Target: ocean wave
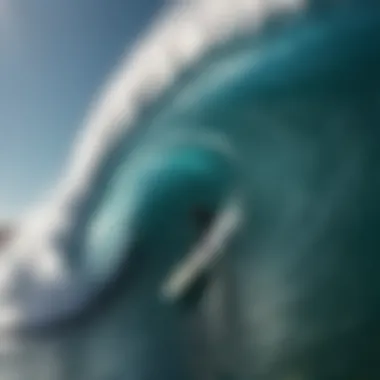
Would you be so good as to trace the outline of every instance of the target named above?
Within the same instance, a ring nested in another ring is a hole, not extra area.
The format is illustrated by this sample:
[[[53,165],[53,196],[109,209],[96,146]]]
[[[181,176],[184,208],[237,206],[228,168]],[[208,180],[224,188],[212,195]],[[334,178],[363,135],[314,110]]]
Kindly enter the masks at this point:
[[[88,300],[98,292],[82,272],[74,269],[69,258],[74,254],[68,251],[77,237],[73,228],[83,221],[82,209],[98,190],[94,180],[99,172],[99,168],[109,161],[116,144],[129,139],[140,126],[139,119],[142,107],[155,102],[161,93],[174,84],[179,72],[197,62],[213,46],[220,45],[240,34],[259,29],[268,16],[279,11],[295,11],[304,5],[302,0],[233,1],[226,0],[176,1],[163,10],[149,30],[137,41],[134,49],[123,58],[95,99],[76,140],[64,174],[61,179],[40,204],[35,205],[20,222],[11,242],[2,249],[0,260],[0,329],[6,329],[45,324],[65,316],[79,313]],[[86,210],[86,218],[91,218],[96,210]],[[82,255],[79,250],[76,255]]]

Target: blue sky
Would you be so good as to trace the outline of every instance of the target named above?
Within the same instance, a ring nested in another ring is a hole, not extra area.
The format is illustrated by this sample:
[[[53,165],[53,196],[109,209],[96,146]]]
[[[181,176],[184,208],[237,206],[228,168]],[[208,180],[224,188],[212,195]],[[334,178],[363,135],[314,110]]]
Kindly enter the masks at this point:
[[[110,71],[117,63],[125,49],[132,44],[136,36],[149,22],[165,0],[0,0],[0,206],[0,220],[19,215],[30,204],[40,196],[58,178],[74,137],[84,117],[90,102]]]

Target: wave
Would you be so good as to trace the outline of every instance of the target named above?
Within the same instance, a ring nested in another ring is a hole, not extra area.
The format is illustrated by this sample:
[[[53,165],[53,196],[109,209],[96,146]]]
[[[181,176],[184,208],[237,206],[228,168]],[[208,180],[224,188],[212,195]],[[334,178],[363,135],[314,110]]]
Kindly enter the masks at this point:
[[[124,145],[140,127],[139,122],[142,110],[148,105],[154,104],[163,92],[175,84],[179,73],[201,59],[211,47],[223,44],[241,34],[258,30],[267,18],[274,13],[285,11],[297,11],[304,5],[302,0],[275,0],[255,1],[235,0],[232,5],[230,0],[175,1],[164,9],[150,28],[136,43],[135,48],[128,52],[95,98],[76,140],[67,164],[67,170],[63,173],[59,182],[40,203],[35,205],[20,222],[14,237],[1,253],[0,262],[0,329],[7,329],[44,324],[64,316],[79,313],[89,299],[96,296],[98,289],[79,271],[72,267],[70,247],[78,257],[82,253],[72,249],[74,240],[79,238],[76,228],[90,219],[95,212],[91,207],[95,206],[90,201],[99,190],[99,168],[110,165],[115,159],[115,145]]]

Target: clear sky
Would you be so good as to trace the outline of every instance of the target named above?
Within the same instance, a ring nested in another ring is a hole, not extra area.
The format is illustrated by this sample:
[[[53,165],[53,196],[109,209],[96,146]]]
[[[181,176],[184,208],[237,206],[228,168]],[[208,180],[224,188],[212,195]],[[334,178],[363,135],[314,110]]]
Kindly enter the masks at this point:
[[[24,209],[41,195],[47,187],[54,183],[61,171],[76,132],[81,124],[91,100],[127,47],[131,45],[137,35],[149,22],[164,0],[0,0],[0,208],[0,220],[19,215]]]

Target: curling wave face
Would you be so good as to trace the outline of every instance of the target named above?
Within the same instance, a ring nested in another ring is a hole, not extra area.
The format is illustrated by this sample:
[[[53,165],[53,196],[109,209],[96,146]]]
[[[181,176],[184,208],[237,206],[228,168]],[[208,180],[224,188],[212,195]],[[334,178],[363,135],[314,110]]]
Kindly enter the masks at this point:
[[[159,372],[166,379],[190,379],[197,375],[192,370],[240,379],[249,376],[267,379],[301,378],[318,379],[378,378],[377,321],[380,313],[377,258],[378,186],[378,93],[380,78],[378,73],[380,28],[377,13],[359,9],[300,19],[261,35],[243,27],[244,36],[230,32],[234,38],[219,45],[210,37],[192,58],[201,57],[201,49],[210,50],[162,91],[160,99],[149,104],[138,117],[126,102],[132,79],[120,72],[92,122],[91,133],[84,137],[73,160],[75,164],[52,201],[33,214],[4,253],[1,277],[2,326],[44,326],[65,317],[78,315],[114,283],[123,288],[122,297],[97,318],[59,340],[49,339],[40,343],[40,354],[57,351],[63,366],[76,369],[69,378],[89,378],[98,370],[101,378],[126,376],[134,380],[156,379]],[[204,291],[210,302],[201,310],[202,321],[165,301],[178,301],[204,272],[214,278],[212,287]],[[189,363],[196,333],[206,326],[208,347],[201,362]],[[248,21],[249,6],[237,3],[233,29],[242,19]],[[95,143],[94,136],[107,142],[101,147]],[[228,287],[218,301],[214,293]],[[119,103],[108,103],[114,93]],[[23,349],[34,350],[35,342]],[[221,251],[225,256],[215,265]],[[251,23],[257,13],[251,9]],[[216,316],[215,309],[226,312]]]
[[[81,257],[80,253],[73,249],[68,254],[66,246],[77,243],[79,233],[74,231],[85,224],[95,210],[98,194],[102,192],[106,182],[104,171],[111,171],[120,164],[118,156],[128,157],[126,153],[135,145],[136,135],[143,134],[148,122],[141,117],[142,111],[152,107],[152,118],[165,101],[160,102],[158,96],[166,91],[175,93],[179,86],[177,76],[202,58],[211,47],[225,44],[237,36],[253,29],[257,30],[270,14],[294,12],[301,7],[302,2],[295,0],[282,1],[274,0],[266,4],[251,4],[240,0],[231,8],[229,1],[205,2],[201,1],[179,2],[164,10],[155,23],[113,74],[92,108],[74,147],[65,175],[44,203],[36,205],[21,222],[13,241],[1,255],[2,267],[0,292],[4,295],[0,297],[4,310],[0,318],[0,325],[6,329],[20,326],[46,323],[59,317],[78,313],[97,290],[87,283],[68,263],[68,256]],[[52,305],[49,299],[61,300]],[[175,126],[168,126],[169,131]],[[187,135],[193,135],[191,130]]]

